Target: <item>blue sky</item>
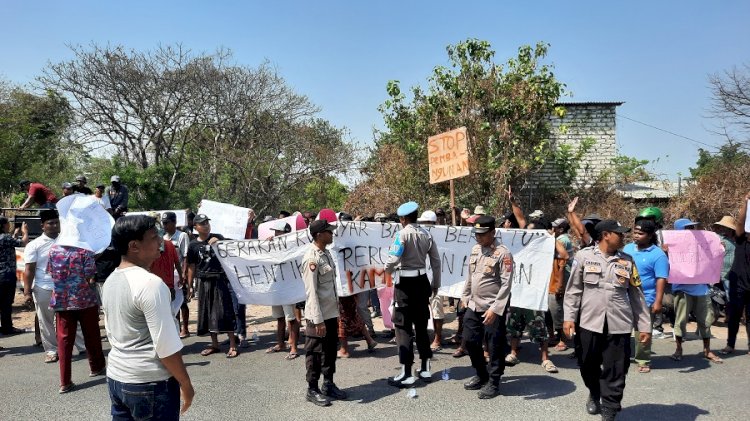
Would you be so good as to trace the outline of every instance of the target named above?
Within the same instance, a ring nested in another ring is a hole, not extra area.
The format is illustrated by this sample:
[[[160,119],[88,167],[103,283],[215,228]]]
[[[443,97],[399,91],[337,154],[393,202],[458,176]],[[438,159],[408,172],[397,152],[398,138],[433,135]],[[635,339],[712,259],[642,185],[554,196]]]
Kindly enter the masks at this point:
[[[445,46],[471,37],[489,41],[496,51],[496,60],[502,62],[514,55],[519,45],[544,41],[551,44],[549,59],[555,66],[555,74],[573,94],[572,101],[625,101],[617,113],[715,146],[723,140],[709,131],[717,122],[707,117],[711,99],[706,76],[750,61],[750,1],[551,2],[333,1],[200,2],[192,1],[2,1],[4,19],[0,29],[0,77],[22,84],[31,81],[47,63],[71,57],[65,44],[113,43],[137,49],[150,49],[159,43],[180,43],[197,52],[210,52],[221,46],[232,50],[238,63],[254,66],[267,59],[274,64],[288,83],[322,108],[321,116],[349,129],[353,138],[362,143],[371,143],[373,127],[383,127],[377,107],[386,98],[385,87],[388,80],[399,79],[404,87],[425,83],[434,66],[447,64]],[[658,161],[651,169],[673,179],[696,161],[699,144],[620,118],[616,129],[622,154]]]

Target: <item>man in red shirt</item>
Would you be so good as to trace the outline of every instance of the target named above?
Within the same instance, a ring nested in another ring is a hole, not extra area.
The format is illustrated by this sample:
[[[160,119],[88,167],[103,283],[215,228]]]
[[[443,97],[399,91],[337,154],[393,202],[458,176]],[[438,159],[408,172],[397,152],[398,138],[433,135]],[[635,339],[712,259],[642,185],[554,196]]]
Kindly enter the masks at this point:
[[[40,183],[33,183],[27,180],[22,180],[19,185],[22,189],[28,191],[28,196],[24,203],[18,209],[26,209],[34,203],[40,208],[54,208],[58,200],[55,194],[46,186]]]
[[[175,247],[171,241],[164,241],[162,237],[161,252],[160,257],[152,263],[150,270],[152,273],[160,277],[168,287],[170,289],[172,300],[175,298],[174,283],[174,271],[176,270],[179,276],[180,284],[182,283],[182,272],[178,255]]]

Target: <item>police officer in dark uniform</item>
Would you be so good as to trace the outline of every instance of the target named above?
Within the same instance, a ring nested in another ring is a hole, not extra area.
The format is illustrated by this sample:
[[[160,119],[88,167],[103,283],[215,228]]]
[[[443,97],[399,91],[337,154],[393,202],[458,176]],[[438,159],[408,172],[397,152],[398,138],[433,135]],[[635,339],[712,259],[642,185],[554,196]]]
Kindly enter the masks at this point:
[[[507,346],[505,316],[510,296],[513,261],[510,251],[495,238],[495,218],[488,216],[481,216],[474,222],[472,230],[476,237],[477,244],[473,246],[469,260],[469,269],[461,300],[466,308],[464,319],[464,334],[472,365],[478,373],[463,386],[468,390],[476,390],[481,389],[478,395],[480,399],[488,399],[497,395],[500,379],[504,371],[504,360]],[[482,345],[486,338],[490,357],[489,368],[484,356]]]
[[[430,360],[432,356],[427,328],[429,317],[429,299],[439,289],[441,281],[440,259],[437,248],[430,233],[416,223],[418,216],[418,204],[414,202],[406,202],[398,208],[397,213],[403,227],[397,234],[393,245],[390,250],[385,269],[390,274],[398,269],[398,277],[394,289],[394,311],[392,317],[396,333],[396,339],[399,349],[399,359],[403,369],[400,374],[389,380],[390,384],[397,387],[409,387],[419,378],[427,382],[431,381],[431,373]],[[411,370],[414,359],[413,341],[415,336],[421,363],[420,369],[413,376]],[[426,274],[426,261],[429,256],[432,273],[432,284]]]
[[[596,245],[581,250],[576,254],[564,299],[564,330],[568,337],[577,335],[576,349],[581,375],[590,393],[586,406],[587,413],[594,415],[601,412],[602,420],[615,420],[616,413],[620,411],[626,376],[630,361],[630,337],[634,325],[640,332],[638,340],[644,344],[651,340],[650,314],[641,287],[641,282],[635,264],[630,256],[622,252],[624,234],[630,230],[614,220],[603,220],[595,225],[598,241]],[[576,329],[575,322],[581,318]]]

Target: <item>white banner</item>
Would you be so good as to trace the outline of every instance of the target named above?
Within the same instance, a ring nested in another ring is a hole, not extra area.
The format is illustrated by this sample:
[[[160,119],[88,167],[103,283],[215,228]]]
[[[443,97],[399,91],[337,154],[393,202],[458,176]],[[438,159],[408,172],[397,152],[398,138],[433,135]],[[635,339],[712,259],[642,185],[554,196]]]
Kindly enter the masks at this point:
[[[310,241],[308,229],[265,240],[222,241],[213,246],[240,301],[246,304],[271,305],[290,304],[306,300],[301,275],[301,260]],[[383,270],[389,248],[401,226],[395,223],[343,222],[338,227],[330,250],[337,262],[337,289],[340,296],[348,296],[366,290],[392,284],[393,280]],[[514,255],[514,269],[511,306],[546,311],[548,286],[551,274],[555,239],[544,230],[510,230],[498,229],[496,236]],[[470,227],[427,226],[438,246],[441,262],[441,295],[459,298],[462,294],[471,247],[476,243]]]
[[[208,216],[211,221],[211,232],[223,235],[224,237],[234,239],[244,239],[247,226],[249,208],[238,207],[234,205],[203,199],[197,213],[202,213]]]

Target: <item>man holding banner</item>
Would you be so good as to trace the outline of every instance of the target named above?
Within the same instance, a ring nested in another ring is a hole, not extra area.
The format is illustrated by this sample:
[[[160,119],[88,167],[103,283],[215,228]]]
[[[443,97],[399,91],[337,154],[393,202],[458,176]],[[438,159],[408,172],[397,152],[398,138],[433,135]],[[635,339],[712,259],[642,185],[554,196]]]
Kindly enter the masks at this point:
[[[500,379],[504,371],[504,356],[506,352],[506,337],[505,315],[510,296],[513,267],[513,259],[510,251],[495,238],[495,218],[483,215],[476,220],[473,229],[477,243],[472,249],[469,261],[469,269],[462,297],[462,301],[466,308],[464,319],[464,334],[472,365],[478,373],[463,386],[467,390],[480,390],[477,396],[481,399],[488,399],[497,396]],[[488,351],[490,356],[489,369],[483,353],[482,345],[486,337],[488,345]]]
[[[402,226],[388,254],[385,270],[389,274],[399,270],[399,276],[394,288],[394,309],[392,317],[396,333],[396,339],[399,349],[399,359],[403,369],[399,375],[389,380],[390,384],[397,387],[407,387],[413,385],[417,379],[411,372],[414,358],[413,343],[415,332],[421,366],[415,375],[426,382],[431,381],[430,362],[432,355],[427,328],[429,316],[429,302],[431,295],[436,294],[441,284],[441,270],[438,250],[430,233],[416,224],[418,216],[418,203],[408,202],[401,205],[397,211]],[[433,275],[431,286],[426,271],[426,261],[428,254]]]

